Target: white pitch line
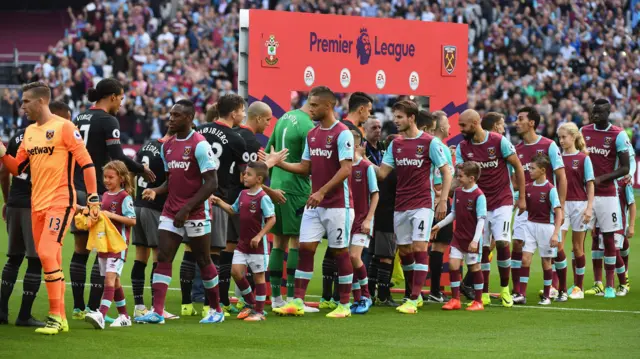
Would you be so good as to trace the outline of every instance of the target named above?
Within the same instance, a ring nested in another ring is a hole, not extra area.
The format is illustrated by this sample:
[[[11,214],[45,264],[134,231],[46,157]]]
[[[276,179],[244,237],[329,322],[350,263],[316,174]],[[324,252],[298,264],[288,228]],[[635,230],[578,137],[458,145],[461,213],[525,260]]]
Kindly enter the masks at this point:
[[[591,312],[615,313],[636,314],[640,314],[640,311],[613,310],[601,309],[577,308],[558,307],[540,306],[514,305],[513,309],[514,308],[538,309],[547,310],[568,311]],[[502,307],[502,305],[496,304],[492,304],[491,307]]]

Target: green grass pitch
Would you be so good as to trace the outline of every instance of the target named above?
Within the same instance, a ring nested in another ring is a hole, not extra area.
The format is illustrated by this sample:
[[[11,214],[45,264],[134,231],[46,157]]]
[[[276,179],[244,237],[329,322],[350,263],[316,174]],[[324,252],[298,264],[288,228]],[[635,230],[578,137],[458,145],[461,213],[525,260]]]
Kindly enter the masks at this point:
[[[627,297],[607,300],[601,297],[589,297],[583,300],[555,303],[548,307],[537,306],[537,290],[542,287],[541,269],[537,257],[533,263],[527,306],[505,309],[496,303],[479,313],[442,311],[439,305],[425,305],[417,315],[401,315],[391,308],[373,308],[368,314],[343,320],[325,318],[324,313],[309,314],[301,318],[280,318],[270,314],[265,322],[247,323],[230,318],[220,325],[199,325],[197,316],[168,321],[163,325],[135,325],[131,328],[107,328],[101,333],[82,321],[70,321],[71,331],[51,337],[34,334],[33,329],[17,328],[13,324],[0,326],[0,358],[67,358],[84,357],[183,358],[329,358],[378,357],[382,358],[437,357],[578,357],[640,357],[640,287],[632,291]],[[180,298],[178,274],[180,261],[176,260],[173,279],[166,306],[171,313],[180,313]],[[316,259],[315,277],[310,283],[308,300],[317,302],[321,284],[321,258],[325,249],[322,245]],[[640,267],[640,252],[637,235],[632,241],[630,262],[632,284],[640,286],[634,271]],[[134,254],[129,252],[129,258],[122,275],[130,313],[133,313],[133,298],[130,286],[130,273]],[[48,304],[44,284],[34,306],[34,315],[41,320],[46,315]],[[10,300],[10,321],[14,322],[19,308],[22,285],[19,281]],[[5,224],[0,225],[0,265],[4,265],[7,245]],[[68,234],[64,248],[64,269],[66,273],[73,250],[73,238]],[[72,297],[67,274],[66,309],[69,316],[71,311]],[[587,270],[585,285],[590,286],[592,282],[591,262],[587,251]],[[494,262],[491,284],[494,292],[498,289],[498,272]],[[146,303],[150,304],[150,290],[146,289]],[[590,236],[584,246],[590,249]],[[569,267],[569,285],[573,273]],[[23,278],[25,263],[18,280]],[[570,242],[565,249],[570,252]]]

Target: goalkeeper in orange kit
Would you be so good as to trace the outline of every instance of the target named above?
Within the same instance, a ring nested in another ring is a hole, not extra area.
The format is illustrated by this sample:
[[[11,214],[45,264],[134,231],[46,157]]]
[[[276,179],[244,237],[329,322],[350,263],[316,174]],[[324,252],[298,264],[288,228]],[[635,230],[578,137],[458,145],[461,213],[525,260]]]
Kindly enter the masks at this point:
[[[23,85],[22,108],[26,114],[34,123],[27,127],[23,141],[19,148],[15,158],[6,154],[6,147],[0,141],[0,158],[9,171],[15,176],[22,172],[29,166],[32,178],[32,227],[35,247],[41,261],[49,300],[49,314],[45,327],[36,329],[38,333],[53,335],[69,330],[64,308],[64,296],[65,286],[62,268],[62,243],[74,214],[76,201],[73,183],[73,174],[76,162],[82,167],[87,190],[90,194],[87,199],[90,216],[97,219],[100,211],[100,205],[97,193],[96,172],[81,135],[71,122],[51,113],[48,106],[51,98],[51,92],[48,86],[40,81]]]

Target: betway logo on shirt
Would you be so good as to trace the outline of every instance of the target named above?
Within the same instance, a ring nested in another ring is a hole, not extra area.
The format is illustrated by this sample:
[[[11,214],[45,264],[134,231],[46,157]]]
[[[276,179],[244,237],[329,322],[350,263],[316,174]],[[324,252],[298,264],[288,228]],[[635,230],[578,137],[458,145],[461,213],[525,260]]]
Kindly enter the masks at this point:
[[[32,148],[27,150],[28,154],[31,156],[42,154],[48,154],[50,157],[53,153],[55,148],[55,146],[36,146]]]
[[[592,147],[588,147],[587,150],[590,154],[594,154],[601,155],[605,157],[608,157],[610,154],[611,150],[601,149],[603,148],[598,148],[594,146],[590,146]]]
[[[396,159],[396,165],[399,166],[414,166],[418,168],[419,168],[423,165],[424,161],[423,159],[416,159],[402,158],[400,159]]]
[[[179,161],[173,160],[169,162],[168,163],[168,168],[171,169],[184,169],[185,171],[189,169],[191,162],[185,161]]]
[[[498,161],[496,158],[496,160],[484,162],[479,162],[479,164],[482,169],[489,168],[497,168],[498,166]]]
[[[332,156],[332,150],[328,150],[320,148],[314,148],[310,150],[310,155],[313,156],[317,156],[329,158]]]

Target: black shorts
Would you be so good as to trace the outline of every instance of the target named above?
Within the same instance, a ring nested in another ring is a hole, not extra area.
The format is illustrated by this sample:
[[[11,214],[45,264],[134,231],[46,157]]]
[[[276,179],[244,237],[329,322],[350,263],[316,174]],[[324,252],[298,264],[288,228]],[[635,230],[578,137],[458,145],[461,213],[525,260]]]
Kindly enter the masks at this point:
[[[240,220],[238,215],[233,215],[235,216],[229,216],[228,219],[227,234],[226,239],[227,237],[227,243],[233,243],[237,244],[239,240],[240,234]]]
[[[133,238],[132,245],[141,246],[151,248],[157,248],[158,244],[159,220],[161,213],[158,211],[150,208],[142,207],[135,207],[136,219],[136,224],[133,229]]]
[[[371,239],[369,246],[369,253],[373,253],[376,257],[393,259],[395,257],[396,249],[397,248],[395,234],[393,233],[378,231],[380,230],[375,230],[374,235]]]
[[[35,246],[32,230],[32,215],[31,208],[22,208],[6,207],[6,225],[8,233],[8,245],[7,256],[14,256],[23,255],[29,258],[38,258],[37,249]]]
[[[437,243],[450,244],[452,240],[453,236],[453,223],[452,223],[440,229],[437,234],[435,239],[430,242]],[[448,200],[447,207],[447,216],[451,211],[451,204]],[[433,225],[437,224],[438,222],[434,217]]]

